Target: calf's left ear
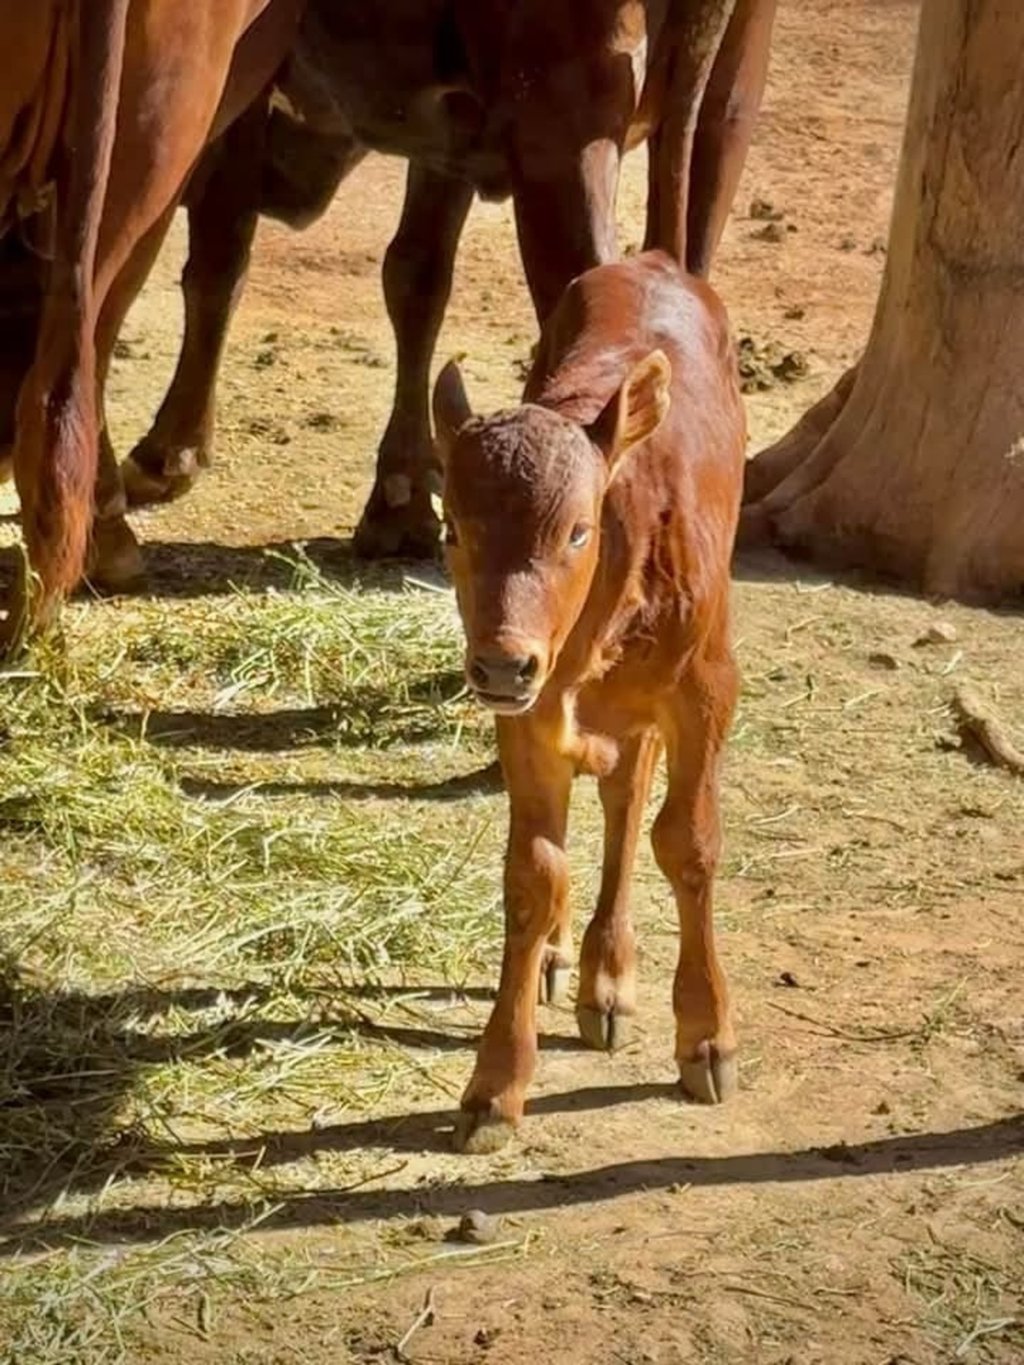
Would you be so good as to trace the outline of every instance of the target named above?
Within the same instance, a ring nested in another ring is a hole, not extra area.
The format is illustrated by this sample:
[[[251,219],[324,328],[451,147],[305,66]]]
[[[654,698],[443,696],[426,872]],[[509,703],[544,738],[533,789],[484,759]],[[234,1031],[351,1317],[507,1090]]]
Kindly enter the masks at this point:
[[[660,425],[670,406],[671,365],[663,350],[654,350],[632,369],[617,392],[588,430],[591,439],[603,453],[611,469],[629,449],[652,435]]]
[[[459,431],[472,416],[457,358],[453,358],[443,368],[435,381],[432,404],[437,444],[441,460],[445,461]]]

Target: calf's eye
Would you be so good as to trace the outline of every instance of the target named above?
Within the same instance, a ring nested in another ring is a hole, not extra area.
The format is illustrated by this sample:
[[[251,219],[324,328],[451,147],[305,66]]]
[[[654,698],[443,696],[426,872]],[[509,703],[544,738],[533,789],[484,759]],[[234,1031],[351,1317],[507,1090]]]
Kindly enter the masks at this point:
[[[574,549],[579,549],[585,546],[589,540],[591,532],[589,526],[583,523],[577,523],[572,529],[569,538],[569,546]]]

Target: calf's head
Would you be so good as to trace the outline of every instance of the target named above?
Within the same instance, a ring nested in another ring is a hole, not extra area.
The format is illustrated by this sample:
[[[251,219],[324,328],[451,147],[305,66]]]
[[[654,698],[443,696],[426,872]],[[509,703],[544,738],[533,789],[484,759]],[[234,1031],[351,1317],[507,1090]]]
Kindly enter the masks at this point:
[[[457,363],[449,362],[436,381],[433,404],[439,451],[444,469],[445,549],[467,640],[466,676],[478,699],[496,712],[518,715],[533,706],[586,602],[599,560],[602,503],[611,479],[628,451],[654,433],[668,409],[670,370],[666,355],[655,350],[633,368],[594,423],[587,428],[547,408],[530,404],[482,418],[471,415]]]

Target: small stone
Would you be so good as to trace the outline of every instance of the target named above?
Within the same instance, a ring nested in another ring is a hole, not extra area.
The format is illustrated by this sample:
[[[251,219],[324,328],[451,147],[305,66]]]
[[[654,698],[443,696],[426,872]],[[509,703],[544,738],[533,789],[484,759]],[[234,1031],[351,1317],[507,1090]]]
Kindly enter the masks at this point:
[[[839,251],[850,252],[856,249],[857,245],[856,238],[850,235],[845,235],[840,240],[838,244]]]
[[[456,1233],[456,1240],[477,1245],[490,1245],[499,1237],[501,1224],[499,1219],[488,1214],[481,1210],[471,1210],[461,1217]]]
[[[771,243],[779,243],[785,240],[786,232],[782,224],[777,221],[770,221],[762,228],[753,233],[752,237],[757,240],[762,240]]]
[[[760,197],[756,197],[750,202],[749,217],[753,220],[769,222],[779,222],[783,217],[783,212],[779,210],[768,200]]]
[[[789,306],[784,310],[783,317],[787,320],[800,320],[805,317],[806,311],[802,305],[794,304]]]
[[[800,988],[800,983],[794,974],[788,970],[784,970],[779,974],[778,983],[783,986],[796,989]]]
[[[893,655],[884,651],[874,651],[868,655],[868,662],[873,666],[890,671],[897,671],[900,667],[900,661]]]
[[[889,1115],[891,1112],[890,1104],[883,1100],[874,1108],[873,1113],[877,1115]]]
[[[930,626],[914,640],[914,647],[954,643],[958,638],[956,628],[947,622],[936,622]]]
[[[807,360],[803,353],[799,351],[786,352],[776,363],[771,365],[772,374],[782,382],[792,382],[807,375],[809,368]]]

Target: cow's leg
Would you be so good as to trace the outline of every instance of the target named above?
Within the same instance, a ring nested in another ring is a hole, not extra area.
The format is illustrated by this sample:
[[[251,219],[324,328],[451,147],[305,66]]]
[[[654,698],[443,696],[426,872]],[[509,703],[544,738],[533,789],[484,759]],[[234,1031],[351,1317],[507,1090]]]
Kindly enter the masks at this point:
[[[14,586],[0,647],[18,643],[26,630],[48,626],[62,596],[77,583],[85,557],[97,461],[98,429],[95,328],[101,294],[94,285],[102,216],[112,163],[129,5],[128,0],[97,0],[80,12],[77,30],[78,75],[73,84],[68,130],[75,154],[65,162],[63,200],[57,224],[55,255],[43,304],[33,363],[21,387],[16,410],[13,464],[20,501],[28,569]]]
[[[129,505],[140,506],[172,500],[186,494],[212,457],[217,377],[231,319],[243,290],[259,213],[268,109],[265,98],[260,98],[208,150],[186,197],[189,223],[189,255],[182,277],[185,317],[183,342],[175,374],[149,433],[133,449],[122,466],[124,489]]]
[[[259,82],[238,107],[245,108],[269,79],[289,41],[299,14],[298,0],[220,0],[214,11],[192,6],[133,6],[126,0],[93,0],[80,8],[77,69],[85,75],[75,91],[67,141],[75,148],[67,169],[68,187],[58,219],[57,248],[41,319],[35,361],[19,395],[14,464],[31,575],[16,589],[3,634],[13,637],[26,625],[45,626],[63,594],[77,583],[84,566],[93,509],[98,456],[96,323],[110,290],[139,245],[175,201],[213,126],[239,35],[247,29],[266,38],[260,64],[242,74]]]
[[[410,162],[400,225],[384,259],[383,280],[385,299],[396,339],[397,375],[393,410],[378,453],[375,483],[355,535],[355,551],[363,557],[430,557],[437,550],[438,522],[431,505],[434,465],[429,414],[429,369],[449,296],[457,243],[474,194],[471,186]]]
[[[94,514],[85,572],[91,586],[106,592],[127,592],[138,587],[144,579],[145,569],[139,544],[125,517],[127,503],[121,474],[109,435],[105,413],[105,392],[114,345],[129,310],[153,267],[173,218],[174,208],[172,204],[138,243],[108,293],[97,328],[97,374],[101,423]]]
[[[534,172],[529,157],[516,190],[514,205],[519,246],[526,280],[538,319],[541,325],[553,310],[570,280],[587,270],[615,259],[617,252],[615,206],[622,151],[623,128],[617,128],[607,136],[597,137],[583,149],[564,158],[556,168],[548,166]]]
[[[581,1037],[593,1048],[613,1050],[628,1042],[635,1005],[635,940],[630,915],[630,882],[641,823],[661,740],[656,730],[634,736],[620,746],[620,759],[610,775],[600,780],[599,788],[605,819],[604,859],[597,908],[583,938],[580,960],[580,979],[576,1013]]]
[[[717,958],[713,932],[712,891],[720,847],[718,776],[721,751],[737,695],[737,674],[725,639],[694,660],[674,699],[661,718],[668,763],[668,792],[651,834],[656,861],[671,884],[677,904],[680,932],[680,949],[673,994],[676,1029],[675,1053],[683,1089],[692,1097],[705,1102],[721,1102],[736,1089],[735,1038],[725,979]]]
[[[673,45],[669,81],[661,117],[649,143],[649,184],[645,249],[661,248],[683,265],[687,259],[687,229],[692,161],[699,111],[716,56],[737,0],[692,0],[687,6],[678,6],[682,16],[672,24],[667,38]]]
[[[694,274],[706,276],[725,227],[747,155],[765,87],[777,0],[738,0],[716,56],[700,108],[692,155],[687,224],[687,269]]]
[[[564,848],[573,765],[535,736],[529,723],[498,721],[498,746],[510,802],[510,826],[504,877],[506,932],[498,996],[481,1041],[472,1078],[464,1094],[454,1140],[460,1151],[481,1152],[495,1150],[507,1140],[523,1111],[525,1091],[534,1071],[537,1049],[536,1026],[538,978],[547,943],[568,917],[568,869]]]

